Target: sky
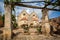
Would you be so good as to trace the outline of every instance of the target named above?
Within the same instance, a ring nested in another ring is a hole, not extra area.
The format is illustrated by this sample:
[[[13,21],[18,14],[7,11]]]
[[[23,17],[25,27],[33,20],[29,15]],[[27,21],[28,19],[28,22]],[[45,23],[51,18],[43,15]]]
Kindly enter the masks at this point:
[[[18,17],[19,13],[21,13],[22,10],[26,10],[26,12],[30,14],[31,14],[34,10],[40,19],[42,16],[42,14],[41,9],[36,9],[24,7],[19,6],[15,6],[16,17],[17,15]],[[53,11],[51,10],[47,13],[49,13],[49,18],[52,19],[50,18],[55,18],[60,16],[60,11]],[[30,3],[32,4],[27,3],[27,5],[32,5],[40,7],[44,7],[44,3],[42,2],[38,3]],[[5,0],[0,0],[0,13],[1,11],[4,15],[4,2],[3,1]],[[22,0],[22,2],[33,1],[41,1],[39,0]],[[53,6],[48,6],[51,8]],[[56,1],[57,0],[55,0],[55,1]],[[54,1],[53,0],[53,2],[54,2]],[[57,8],[58,8],[58,7],[57,6]]]

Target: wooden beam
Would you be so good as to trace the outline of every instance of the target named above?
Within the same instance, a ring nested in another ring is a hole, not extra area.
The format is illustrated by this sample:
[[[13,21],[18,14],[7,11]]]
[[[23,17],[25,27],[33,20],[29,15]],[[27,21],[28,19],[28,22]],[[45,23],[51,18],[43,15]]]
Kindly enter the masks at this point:
[[[40,9],[44,9],[44,7],[40,7],[34,6],[27,5],[18,3],[13,4],[16,6],[19,6],[31,8]],[[57,9],[47,8],[45,8],[49,10],[60,11],[60,9]]]
[[[20,6],[25,7],[38,9],[44,9],[45,8],[49,10],[60,11],[60,9],[56,9],[48,8],[47,7],[49,5],[54,5],[56,3],[51,3],[47,2],[43,1],[32,1],[30,2],[8,2],[8,4],[16,6]],[[45,2],[45,6],[45,7],[41,7],[28,5],[22,4],[25,3],[39,3],[40,2]],[[49,4],[47,6],[46,3]],[[5,4],[7,4],[6,1]],[[58,4],[57,6],[59,6]]]

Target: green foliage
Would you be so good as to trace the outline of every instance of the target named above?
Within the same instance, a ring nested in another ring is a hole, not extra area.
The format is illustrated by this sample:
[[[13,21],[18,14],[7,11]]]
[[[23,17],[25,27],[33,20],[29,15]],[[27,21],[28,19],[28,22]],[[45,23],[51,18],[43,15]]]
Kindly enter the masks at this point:
[[[29,29],[29,28],[27,24],[24,24],[20,26],[24,29],[24,33],[28,33]]]
[[[28,30],[29,29],[28,25],[25,24],[23,25],[22,26],[23,29]]]
[[[12,21],[16,21],[15,17],[16,16],[12,14]]]
[[[18,24],[17,26],[15,15],[12,14],[12,22],[13,28],[17,28]]]
[[[4,23],[5,17],[4,13],[2,17],[3,25]]]
[[[5,15],[3,13],[3,16],[0,16],[0,20],[2,20],[4,26],[4,22],[5,16],[4,18]]]
[[[41,31],[41,27],[37,28],[38,32],[40,33]]]
[[[21,0],[5,0],[3,1],[7,4],[6,5],[10,3],[17,2],[21,2]],[[11,8],[14,12],[14,5],[12,4],[11,6],[13,7]]]
[[[14,22],[13,25],[14,28],[18,28],[16,27],[18,26],[16,22]]]
[[[11,20],[12,18],[12,24],[15,29],[17,26],[18,26],[16,22],[15,15],[12,14]],[[4,15],[0,17],[1,22],[2,20],[2,22],[4,26],[5,15],[3,14]]]
[[[14,15],[12,14],[11,20],[12,18],[12,24],[15,29],[17,26],[16,20]],[[5,15],[4,15],[2,16],[1,16],[0,20],[2,20],[4,26]]]
[[[17,2],[21,2],[21,0],[16,0]]]
[[[46,2],[50,2],[50,0],[45,0]]]
[[[4,16],[0,15],[0,27],[3,27],[4,25],[3,18],[2,17]]]

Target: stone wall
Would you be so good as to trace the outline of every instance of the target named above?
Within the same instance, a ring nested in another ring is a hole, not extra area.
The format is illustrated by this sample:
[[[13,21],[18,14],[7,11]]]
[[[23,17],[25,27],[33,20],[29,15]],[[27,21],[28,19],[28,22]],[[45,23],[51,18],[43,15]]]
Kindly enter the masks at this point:
[[[19,36],[14,38],[13,40],[60,40],[60,37],[50,37],[49,35],[49,37],[42,35],[21,35]]]

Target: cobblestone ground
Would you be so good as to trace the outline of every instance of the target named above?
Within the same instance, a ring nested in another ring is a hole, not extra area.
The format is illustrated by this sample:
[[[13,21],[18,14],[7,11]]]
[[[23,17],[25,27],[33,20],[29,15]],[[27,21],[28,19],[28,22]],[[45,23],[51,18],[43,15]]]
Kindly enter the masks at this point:
[[[13,40],[60,40],[60,37],[56,37],[50,36],[38,35],[19,35],[15,37],[14,36]]]

